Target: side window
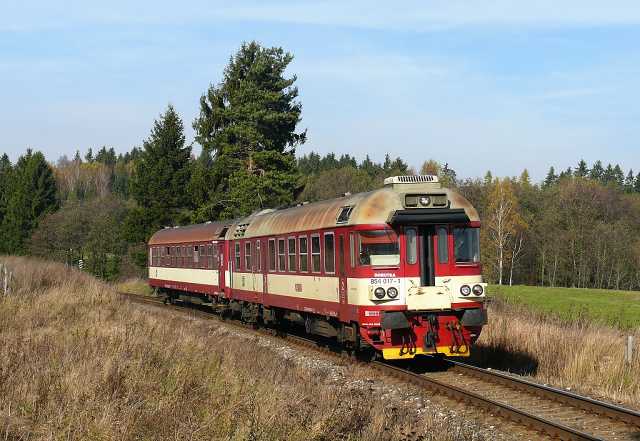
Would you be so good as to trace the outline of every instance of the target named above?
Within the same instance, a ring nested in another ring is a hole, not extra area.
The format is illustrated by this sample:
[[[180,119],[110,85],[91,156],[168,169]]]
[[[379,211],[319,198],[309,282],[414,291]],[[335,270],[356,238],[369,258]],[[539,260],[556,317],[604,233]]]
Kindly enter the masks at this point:
[[[268,243],[269,261],[269,271],[274,272],[276,269],[276,256],[275,243],[275,239],[270,239]]]
[[[338,267],[339,275],[343,277],[346,273],[345,262],[345,252],[344,254],[345,244],[344,235],[340,235],[339,237],[337,254],[338,252]]]
[[[308,272],[308,250],[307,237],[299,237],[299,264],[301,272]]]
[[[415,264],[417,261],[417,233],[415,228],[409,228],[405,230],[406,250],[406,259],[408,264]]]
[[[262,256],[261,251],[261,241],[258,239],[255,244],[255,266],[257,271],[261,271]]]
[[[325,273],[335,273],[335,252],[334,233],[324,233],[324,267]]]
[[[240,248],[240,244],[237,240],[235,243],[235,269],[236,271],[240,270],[241,261]]]
[[[286,262],[285,243],[285,239],[278,239],[278,271],[282,272],[287,270],[286,269]]]
[[[252,242],[249,241],[245,242],[245,253],[244,257],[245,261],[245,270],[247,271],[251,271],[252,266],[251,261],[252,254],[251,253],[251,243]]]
[[[208,251],[207,253],[208,255],[209,269],[213,269],[214,267],[214,262],[213,245],[208,245],[207,247]]]
[[[446,227],[438,227],[437,232],[438,242],[437,246],[438,254],[438,260],[440,264],[447,264],[449,259],[448,256],[448,232]]]
[[[320,250],[320,239],[319,235],[315,235],[311,237],[311,251],[312,267],[312,271],[318,273],[320,272],[320,265],[321,261]]]
[[[296,243],[296,239],[294,238],[288,238],[288,257],[289,271],[293,272],[297,271],[297,262]]]

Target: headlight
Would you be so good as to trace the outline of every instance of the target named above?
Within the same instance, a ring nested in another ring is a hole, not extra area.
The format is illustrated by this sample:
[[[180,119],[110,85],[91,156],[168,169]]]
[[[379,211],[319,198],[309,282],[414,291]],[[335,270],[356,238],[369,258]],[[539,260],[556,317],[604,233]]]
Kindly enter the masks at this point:
[[[473,293],[477,296],[479,296],[483,294],[483,287],[480,285],[474,285],[473,289]]]
[[[463,296],[467,296],[471,294],[471,289],[468,285],[464,285],[460,287],[460,292]]]
[[[392,287],[391,287],[387,289],[387,293],[388,297],[392,298],[392,299],[397,297],[398,296],[398,292],[396,288]]]
[[[420,204],[424,206],[428,206],[430,203],[431,202],[430,197],[426,196],[421,196],[420,199]]]
[[[383,299],[385,296],[385,292],[384,288],[380,287],[379,287],[375,289],[374,293],[375,297],[379,299]]]

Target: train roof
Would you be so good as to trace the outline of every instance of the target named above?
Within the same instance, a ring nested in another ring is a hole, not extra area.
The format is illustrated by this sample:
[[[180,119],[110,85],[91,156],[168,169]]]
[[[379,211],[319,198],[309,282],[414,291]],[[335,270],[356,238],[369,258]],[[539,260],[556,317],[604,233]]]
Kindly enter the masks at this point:
[[[222,239],[246,238],[287,234],[302,231],[318,230],[353,225],[420,225],[440,223],[458,223],[479,222],[479,216],[474,207],[462,196],[456,192],[441,186],[436,177],[426,176],[402,176],[385,179],[385,187],[376,190],[318,202],[300,204],[296,206],[278,210],[266,209],[241,219],[178,227],[166,228],[155,233],[149,241],[149,245],[184,243],[193,242],[207,242]],[[428,208],[408,207],[406,198],[428,196],[434,201]]]
[[[440,186],[437,181],[428,183],[390,183],[383,188],[368,192],[277,210],[266,210],[237,221],[228,231],[227,239],[242,237],[256,237],[270,235],[280,235],[300,231],[333,228],[337,226],[369,224],[383,225],[403,222],[397,214],[401,213],[405,216],[420,212],[422,216],[437,213],[443,223],[451,221],[452,215],[457,214],[457,219],[461,222],[479,222],[479,216],[474,207],[462,196],[456,192]],[[407,210],[405,206],[405,197],[409,194],[432,194],[435,193],[446,198],[446,208],[432,208]],[[341,215],[345,215],[341,220]]]
[[[219,239],[223,239],[225,232],[225,228],[229,227],[232,221],[225,222],[209,222],[202,224],[198,224],[176,227],[167,227],[154,233],[149,240],[149,245],[157,245],[183,243],[208,242]]]

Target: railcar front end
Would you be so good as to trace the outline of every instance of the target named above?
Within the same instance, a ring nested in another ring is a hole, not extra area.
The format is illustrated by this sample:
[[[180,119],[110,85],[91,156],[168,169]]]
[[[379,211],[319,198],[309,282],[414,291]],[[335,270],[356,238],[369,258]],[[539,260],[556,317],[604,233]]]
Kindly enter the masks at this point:
[[[382,354],[385,359],[397,359],[412,358],[420,354],[439,354],[447,356],[469,356],[471,346],[476,340],[488,318],[484,304],[486,287],[481,274],[479,239],[480,223],[476,212],[470,204],[456,193],[441,188],[433,177],[394,177],[384,183],[400,195],[403,208],[391,211],[387,224],[383,226],[362,227],[352,234],[352,246],[355,250],[355,279],[351,283],[359,289],[359,321],[361,338]]]

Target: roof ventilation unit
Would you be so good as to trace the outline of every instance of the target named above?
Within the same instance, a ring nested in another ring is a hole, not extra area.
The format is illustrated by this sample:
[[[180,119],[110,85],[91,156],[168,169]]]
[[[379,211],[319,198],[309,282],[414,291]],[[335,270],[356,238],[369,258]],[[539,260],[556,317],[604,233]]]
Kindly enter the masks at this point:
[[[407,175],[405,176],[397,176],[385,178],[384,183],[385,186],[396,184],[411,184],[434,183],[438,183],[438,177],[431,175]]]

